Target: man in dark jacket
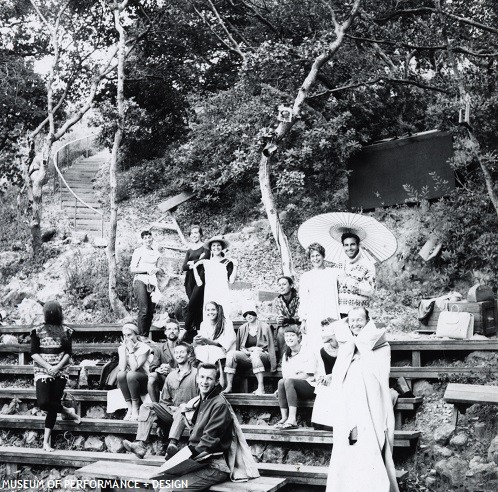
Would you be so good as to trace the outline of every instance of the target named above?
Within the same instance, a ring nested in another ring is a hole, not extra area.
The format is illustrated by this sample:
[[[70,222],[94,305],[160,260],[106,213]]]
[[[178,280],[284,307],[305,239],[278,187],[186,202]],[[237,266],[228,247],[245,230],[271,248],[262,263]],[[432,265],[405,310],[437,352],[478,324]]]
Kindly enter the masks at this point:
[[[187,410],[194,410],[191,422],[193,426],[190,434],[188,447],[192,453],[192,459],[198,460],[202,459],[208,466],[199,470],[175,478],[188,484],[188,492],[196,492],[206,490],[213,485],[229,480],[230,472],[226,460],[227,453],[232,443],[233,429],[233,419],[227,402],[221,394],[221,388],[219,384],[219,372],[217,366],[210,364],[200,364],[198,367],[197,380],[200,396],[188,404]],[[172,492],[179,489],[161,488],[159,492]]]

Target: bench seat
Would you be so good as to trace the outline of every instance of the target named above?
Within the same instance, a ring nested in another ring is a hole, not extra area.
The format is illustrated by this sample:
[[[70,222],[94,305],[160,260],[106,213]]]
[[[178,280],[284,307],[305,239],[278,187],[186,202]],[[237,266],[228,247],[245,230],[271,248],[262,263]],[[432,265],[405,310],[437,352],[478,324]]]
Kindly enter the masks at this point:
[[[99,461],[110,461],[119,462],[127,465],[132,464],[139,464],[149,466],[161,466],[165,459],[161,456],[147,456],[140,461],[132,454],[63,450],[48,453],[38,448],[31,448],[0,446],[0,454],[4,463],[14,465],[18,464],[27,465],[41,465],[49,467],[67,467],[78,468]],[[286,478],[289,483],[325,486],[327,477],[328,466],[311,466],[265,463],[258,463],[258,468],[262,476],[275,476]],[[396,473],[399,483],[407,478],[408,472],[404,470],[397,470]]]
[[[76,470],[76,474],[95,479],[126,480],[143,484],[148,484],[152,485],[158,481],[147,478],[157,472],[157,467],[139,464],[128,464],[124,469],[121,462],[105,461],[98,461]],[[246,482],[240,482],[236,483],[229,481],[214,485],[208,489],[212,492],[273,492],[278,490],[286,484],[287,479],[279,477],[265,477],[263,476]]]
[[[448,384],[443,398],[445,401],[454,405],[453,410],[453,416],[452,423],[456,426],[458,422],[459,413],[466,414],[466,409],[475,404],[491,404],[498,405],[498,386],[481,385],[465,384],[452,383]]]
[[[478,367],[418,367],[405,366],[401,367],[391,367],[390,374],[390,378],[398,378],[402,376],[409,380],[426,379],[438,379],[442,376],[450,374],[467,375],[473,375],[477,373],[494,374],[498,374],[498,368],[486,366]],[[0,375],[16,374],[17,375],[33,375],[33,366],[25,364],[0,364]],[[89,366],[85,368],[88,375],[93,376],[100,376],[102,368],[102,366]],[[267,372],[263,373],[266,378],[272,378],[276,379],[281,378],[281,371],[274,373]],[[78,375],[81,368],[78,366],[70,366],[70,374],[74,376]]]
[[[271,394],[265,395],[258,395],[243,393],[230,393],[225,395],[228,400],[233,406],[264,407],[278,407],[278,399]],[[77,402],[105,403],[107,400],[107,390],[79,389],[67,389],[66,392],[72,395]],[[14,398],[36,400],[36,393],[34,388],[4,387],[0,389],[0,399]],[[423,397],[419,396],[410,398],[399,398],[394,409],[403,410],[415,410],[417,406],[423,401]],[[302,400],[297,403],[300,408],[312,408],[314,404],[314,400]]]
[[[276,443],[301,443],[331,445],[333,441],[333,431],[317,430],[310,427],[303,427],[293,430],[287,430],[277,429],[272,426],[250,425],[241,425],[242,429],[246,438],[250,441],[258,441]],[[114,419],[95,419],[83,418],[80,424],[76,426],[75,422],[58,419],[55,426],[54,430],[70,430],[74,432],[135,435],[137,430],[137,423]],[[43,430],[45,418],[41,416],[19,415],[0,415],[0,429],[28,429]],[[394,447],[409,447],[416,442],[421,432],[417,431],[395,431]]]

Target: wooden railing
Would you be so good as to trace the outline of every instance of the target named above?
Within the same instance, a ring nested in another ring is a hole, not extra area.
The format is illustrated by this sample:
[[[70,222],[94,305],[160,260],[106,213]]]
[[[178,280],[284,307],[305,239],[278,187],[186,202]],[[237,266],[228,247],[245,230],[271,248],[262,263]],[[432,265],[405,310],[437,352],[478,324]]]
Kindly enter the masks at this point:
[[[70,167],[76,159],[84,155],[88,159],[91,148],[93,149],[97,135],[92,134],[68,142],[56,150],[53,160],[54,170],[54,179],[53,184],[54,194],[58,188],[60,195],[60,201],[62,209],[62,184],[66,187],[75,199],[74,206],[73,224],[74,230],[77,230],[77,206],[79,202],[87,208],[101,216],[101,236],[104,237],[104,216],[103,212],[86,203],[83,199],[76,194],[66,181],[62,173],[61,168],[66,169]],[[71,146],[74,146],[76,142],[85,142],[80,154],[71,155]]]

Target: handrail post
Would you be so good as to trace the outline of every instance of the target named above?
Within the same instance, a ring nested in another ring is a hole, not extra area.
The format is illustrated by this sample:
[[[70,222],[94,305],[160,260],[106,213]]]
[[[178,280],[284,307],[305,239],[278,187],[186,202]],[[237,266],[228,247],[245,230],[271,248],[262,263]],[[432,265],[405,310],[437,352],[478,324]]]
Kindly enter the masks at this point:
[[[77,198],[75,198],[74,215],[74,230],[76,231],[77,212]]]
[[[104,238],[104,216],[102,213],[101,218],[101,237]]]

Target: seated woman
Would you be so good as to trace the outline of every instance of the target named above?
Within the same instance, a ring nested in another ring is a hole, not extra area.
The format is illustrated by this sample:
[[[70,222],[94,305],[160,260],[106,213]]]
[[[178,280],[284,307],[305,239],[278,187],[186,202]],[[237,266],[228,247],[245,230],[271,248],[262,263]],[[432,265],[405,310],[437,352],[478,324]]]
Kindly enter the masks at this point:
[[[331,318],[327,318],[321,321],[322,329],[322,337],[323,345],[320,351],[321,359],[322,359],[326,375],[331,375],[333,368],[337,358],[338,350],[338,344],[332,325],[335,321]]]
[[[256,310],[251,308],[243,313],[243,316],[247,322],[238,329],[235,350],[228,352],[226,361],[225,370],[227,382],[225,393],[231,392],[234,376],[238,367],[245,369],[252,368],[253,372],[257,379],[258,387],[253,393],[259,395],[264,395],[264,385],[263,372],[266,370],[276,371],[276,357],[273,336],[270,327],[265,323],[258,320]]]
[[[44,323],[31,331],[31,356],[34,362],[34,376],[38,408],[46,412],[43,449],[49,452],[54,451],[51,445],[51,434],[56,422],[58,412],[62,413],[64,418],[80,423],[80,418],[73,409],[62,405],[61,401],[68,377],[68,367],[72,352],[71,329],[63,325],[63,315],[61,305],[56,301],[47,301],[43,307]]]
[[[283,378],[278,382],[278,388],[275,394],[278,398],[282,419],[274,426],[283,429],[294,429],[298,427],[297,422],[297,403],[298,399],[307,399],[314,398],[314,383],[321,373],[318,369],[316,359],[311,351],[301,346],[302,338],[300,331],[296,328],[290,326],[285,329],[284,339],[287,347],[282,360],[282,374]]]
[[[212,301],[206,304],[204,311],[204,319],[201,324],[198,333],[194,338],[194,344],[195,358],[204,363],[213,364],[221,363],[226,357],[226,353],[235,348],[236,335],[232,323],[230,319],[225,318],[223,307],[215,302]]]
[[[130,323],[125,323],[122,329],[123,340],[118,349],[119,360],[118,365],[119,371],[117,377],[117,382],[126,402],[128,410],[124,420],[128,420],[137,421],[140,407],[140,399],[141,395],[147,394],[148,370],[148,360],[150,349],[148,345],[138,340],[139,330],[136,324]]]

